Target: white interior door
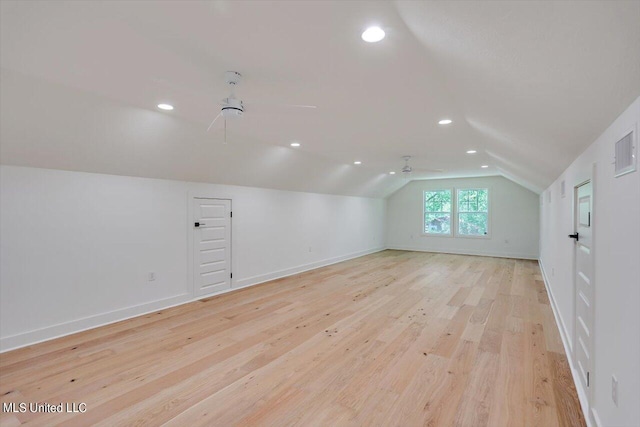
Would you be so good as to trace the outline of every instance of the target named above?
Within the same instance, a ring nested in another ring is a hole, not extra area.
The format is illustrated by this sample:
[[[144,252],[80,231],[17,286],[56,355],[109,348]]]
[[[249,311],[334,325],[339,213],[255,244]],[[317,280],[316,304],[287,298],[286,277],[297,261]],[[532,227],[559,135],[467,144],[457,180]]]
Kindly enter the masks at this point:
[[[576,235],[571,235],[575,240],[575,342],[574,349],[576,365],[580,379],[585,391],[590,385],[590,372],[592,368],[593,317],[593,300],[594,294],[592,240],[593,225],[592,218],[592,185],[590,181],[575,187],[574,222]]]
[[[193,198],[194,222],[193,226],[194,240],[193,256],[194,264],[194,287],[195,295],[199,296],[216,293],[223,290],[231,288],[231,200],[223,199],[213,199]]]

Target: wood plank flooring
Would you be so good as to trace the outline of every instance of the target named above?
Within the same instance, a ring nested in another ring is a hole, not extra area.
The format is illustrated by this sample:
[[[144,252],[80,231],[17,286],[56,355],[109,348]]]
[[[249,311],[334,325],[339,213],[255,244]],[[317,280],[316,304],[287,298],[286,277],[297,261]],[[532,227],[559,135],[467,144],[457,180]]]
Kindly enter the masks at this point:
[[[204,426],[544,426],[585,426],[560,338],[536,261],[530,261],[389,250],[238,291],[150,314],[0,355],[0,402],[86,403],[86,413],[1,413],[0,425],[130,426],[135,425]]]

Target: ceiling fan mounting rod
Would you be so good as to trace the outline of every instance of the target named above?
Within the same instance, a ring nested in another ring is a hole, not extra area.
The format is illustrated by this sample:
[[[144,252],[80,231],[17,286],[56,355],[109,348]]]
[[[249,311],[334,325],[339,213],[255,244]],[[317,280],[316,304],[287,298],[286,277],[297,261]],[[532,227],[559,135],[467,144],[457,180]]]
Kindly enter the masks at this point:
[[[231,86],[234,86],[240,83],[242,76],[239,72],[235,71],[229,71],[225,72],[225,79],[227,83]]]

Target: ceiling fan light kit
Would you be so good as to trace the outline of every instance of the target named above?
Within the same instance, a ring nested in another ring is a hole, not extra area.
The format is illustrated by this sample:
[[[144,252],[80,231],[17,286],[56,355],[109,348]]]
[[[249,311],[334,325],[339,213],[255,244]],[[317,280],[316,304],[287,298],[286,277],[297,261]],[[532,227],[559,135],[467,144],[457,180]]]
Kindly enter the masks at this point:
[[[236,85],[240,83],[242,76],[238,71],[227,71],[225,74],[225,80],[231,91],[231,95],[223,100],[223,106],[221,110],[221,113],[224,118],[238,118],[242,116],[244,112],[244,108],[242,100],[236,98],[234,90]]]
[[[409,166],[409,161],[411,158],[411,156],[403,156],[403,158],[405,162],[405,164],[401,171],[402,173],[406,175],[411,173],[412,172],[412,168],[413,167]]]
[[[228,98],[224,99],[224,105],[221,110],[221,114],[225,119],[230,118],[239,118],[243,115],[244,111],[244,107],[242,101],[238,99],[233,97]]]
[[[412,156],[406,155],[402,157],[405,162],[405,164],[401,170],[404,176],[408,178],[414,171],[420,173],[420,172],[435,173],[440,173],[444,171],[443,169],[430,169],[418,168],[416,169],[409,165],[409,161],[411,160]]]
[[[224,142],[226,145],[226,119],[237,119],[243,117],[245,110],[245,106],[242,100],[236,97],[235,92],[235,87],[240,84],[242,78],[242,74],[236,71],[227,71],[225,74],[225,81],[230,89],[230,95],[226,98],[222,99],[222,107],[220,111],[207,128],[207,132],[213,127],[217,120],[221,117],[224,119],[224,129],[225,133],[224,138]],[[290,108],[308,108],[315,109],[316,105],[304,105],[282,104],[271,104],[274,105],[283,105]]]

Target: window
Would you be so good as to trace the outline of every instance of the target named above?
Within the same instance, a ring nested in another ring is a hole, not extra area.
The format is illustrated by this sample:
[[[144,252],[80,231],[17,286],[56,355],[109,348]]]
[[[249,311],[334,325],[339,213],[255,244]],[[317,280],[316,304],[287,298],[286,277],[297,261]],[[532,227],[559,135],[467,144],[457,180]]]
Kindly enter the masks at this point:
[[[457,233],[462,236],[483,236],[488,235],[489,230],[488,217],[489,212],[488,189],[459,189],[457,192],[457,212],[458,218]]]
[[[443,235],[451,235],[451,229],[452,195],[452,190],[437,190],[433,191],[424,191],[424,233],[428,234]]]

